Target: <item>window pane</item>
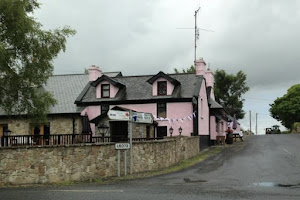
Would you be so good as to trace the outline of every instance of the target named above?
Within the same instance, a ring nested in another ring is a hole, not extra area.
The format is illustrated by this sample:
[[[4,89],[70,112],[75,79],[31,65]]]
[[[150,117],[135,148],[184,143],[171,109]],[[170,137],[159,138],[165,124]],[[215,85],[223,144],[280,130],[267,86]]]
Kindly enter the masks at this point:
[[[157,116],[160,117],[161,117],[165,118],[166,116],[166,103],[158,103],[157,106]]]
[[[109,89],[109,85],[101,85],[104,87],[102,87],[105,91],[105,89]]]
[[[166,95],[167,93],[167,82],[165,81],[161,81],[159,82],[158,83],[158,95]]]
[[[109,97],[109,91],[104,90],[103,93],[103,97]]]

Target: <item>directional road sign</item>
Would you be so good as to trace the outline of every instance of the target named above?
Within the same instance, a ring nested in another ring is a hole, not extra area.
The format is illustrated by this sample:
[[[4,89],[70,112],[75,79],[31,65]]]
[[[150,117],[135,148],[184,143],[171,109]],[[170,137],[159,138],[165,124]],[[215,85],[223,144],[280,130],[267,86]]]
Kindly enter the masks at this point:
[[[130,121],[129,120],[129,115],[130,115],[128,111],[123,111],[113,110],[109,110],[107,116],[108,114],[109,119],[116,120]]]

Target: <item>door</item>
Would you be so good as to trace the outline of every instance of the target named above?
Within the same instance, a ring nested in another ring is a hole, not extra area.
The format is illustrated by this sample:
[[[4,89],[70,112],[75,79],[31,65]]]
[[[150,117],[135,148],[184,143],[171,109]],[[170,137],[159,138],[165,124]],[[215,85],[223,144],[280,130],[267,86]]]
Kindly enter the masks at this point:
[[[110,133],[111,141],[114,142],[124,141],[128,141],[128,122],[126,121],[110,121]]]
[[[157,138],[163,138],[167,136],[167,126],[161,126],[157,127]]]

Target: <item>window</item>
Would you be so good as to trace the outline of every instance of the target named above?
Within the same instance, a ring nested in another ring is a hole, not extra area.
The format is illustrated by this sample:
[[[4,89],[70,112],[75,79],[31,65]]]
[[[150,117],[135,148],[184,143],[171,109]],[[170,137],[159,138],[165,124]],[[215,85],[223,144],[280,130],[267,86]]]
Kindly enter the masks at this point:
[[[0,124],[0,137],[2,137],[4,132],[4,131],[8,130],[8,124]]]
[[[160,117],[166,118],[166,103],[157,103],[157,116]]]
[[[108,112],[109,108],[109,105],[105,104],[106,105],[101,105],[101,114]]]
[[[109,98],[110,96],[110,85],[108,84],[105,84],[101,85],[101,97],[104,98]]]
[[[159,81],[158,83],[157,90],[158,88],[157,94],[160,95],[167,95],[167,82],[165,81]]]

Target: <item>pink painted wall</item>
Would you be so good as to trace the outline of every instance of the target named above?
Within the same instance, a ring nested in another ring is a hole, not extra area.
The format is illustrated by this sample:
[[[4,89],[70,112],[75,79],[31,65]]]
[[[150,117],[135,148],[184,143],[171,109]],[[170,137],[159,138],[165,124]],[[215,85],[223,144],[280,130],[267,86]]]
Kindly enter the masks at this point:
[[[199,131],[199,135],[209,135],[209,110],[207,98],[206,89],[206,85],[204,79],[201,86],[200,93],[198,99],[198,109]]]
[[[119,88],[112,85],[108,82],[106,81],[102,81],[101,83],[97,85],[96,90],[96,98],[101,98],[101,85],[106,84],[110,84],[110,98],[114,98],[116,95],[119,89]]]
[[[174,130],[173,135],[174,136],[179,134],[178,130],[180,126],[183,130],[182,135],[190,136],[190,133],[193,132],[193,121],[189,119],[188,121],[187,116],[191,115],[193,111],[192,108],[192,104],[188,102],[184,102],[182,103],[167,103],[167,116],[165,120],[157,120],[158,126],[167,126],[167,131],[172,126]],[[129,109],[134,110],[138,112],[144,112],[154,114],[152,115],[157,116],[157,107],[156,103],[150,103],[152,104],[148,104],[122,105],[118,105],[118,106]],[[168,119],[178,119],[185,118],[183,122],[179,121],[173,123],[170,123]],[[168,132],[168,137],[169,135],[169,130]]]
[[[157,96],[157,84],[158,86],[157,82],[162,81],[167,81],[167,95],[172,95],[174,89],[174,85],[167,80],[168,79],[162,78],[158,78],[152,85],[152,90],[153,88],[152,92],[153,96]]]
[[[84,114],[87,113],[89,120],[93,119],[98,116],[99,116],[101,111],[101,107],[99,106],[89,106],[85,108],[84,109],[81,113],[81,117],[82,116],[86,115]],[[91,125],[91,129],[94,136],[95,134],[95,124],[91,124],[93,123],[89,124]]]

